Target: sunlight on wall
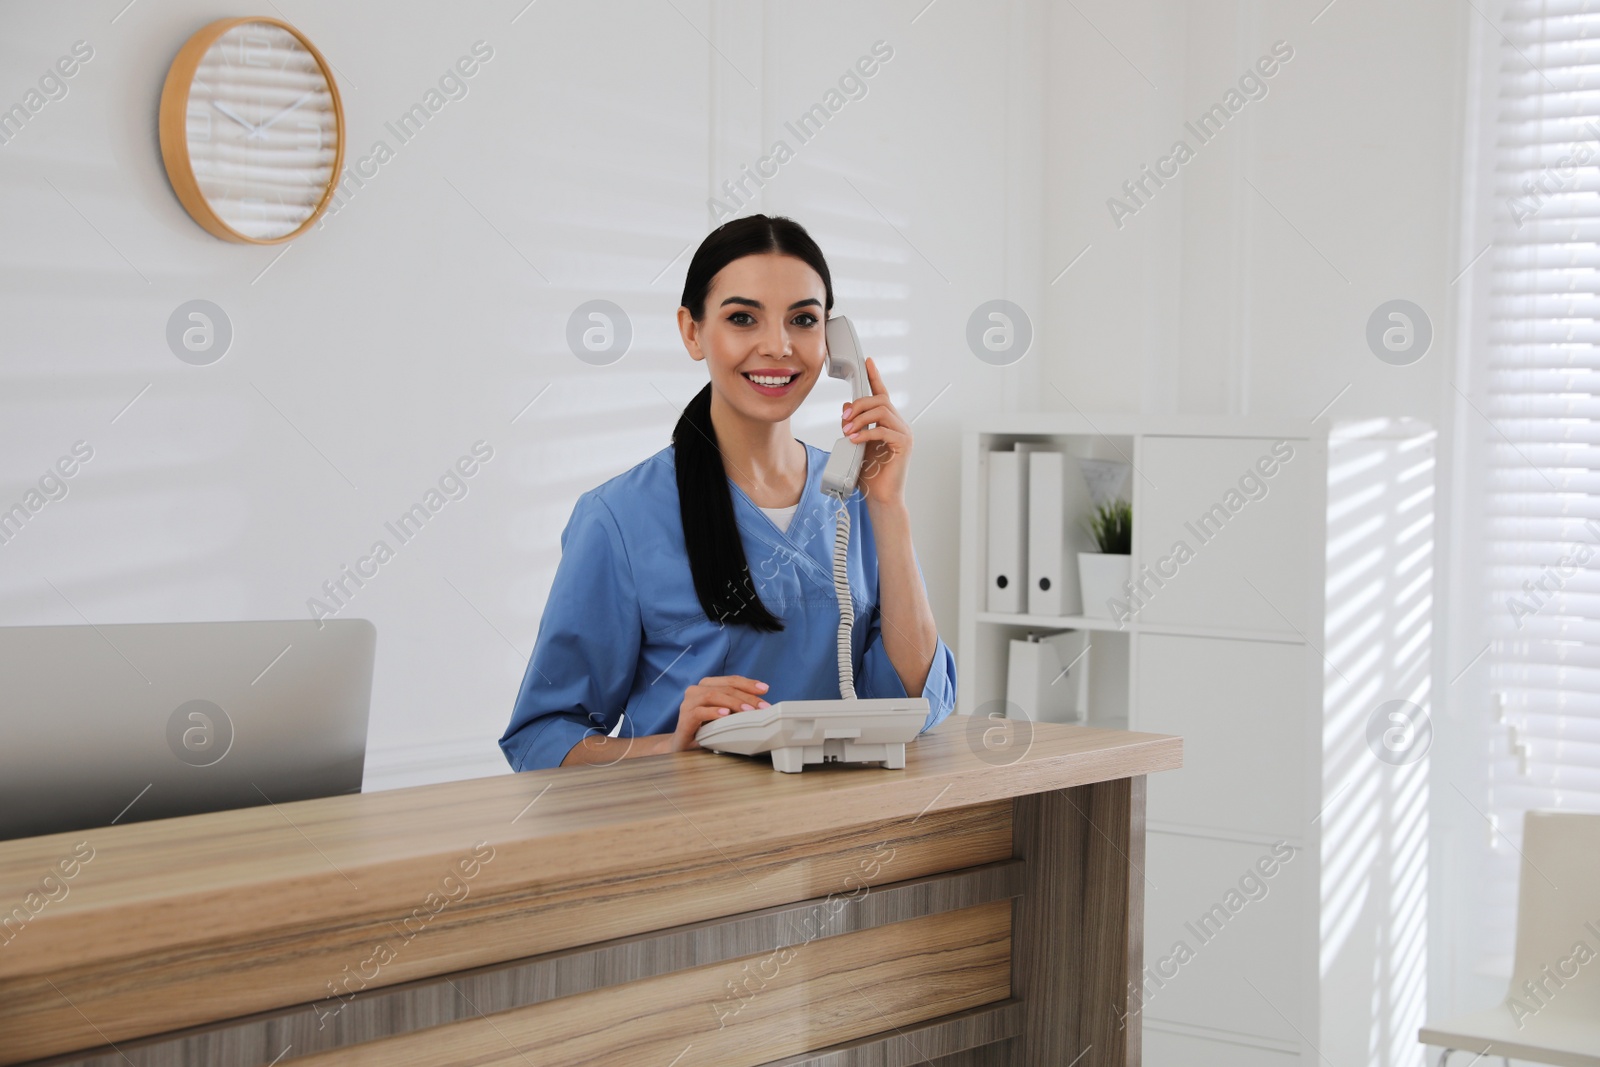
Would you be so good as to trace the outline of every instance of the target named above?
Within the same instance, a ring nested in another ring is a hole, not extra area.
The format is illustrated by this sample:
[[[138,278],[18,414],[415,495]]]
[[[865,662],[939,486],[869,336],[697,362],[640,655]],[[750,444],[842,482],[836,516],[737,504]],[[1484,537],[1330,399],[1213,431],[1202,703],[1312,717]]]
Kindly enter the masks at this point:
[[[1380,419],[1336,425],[1329,435],[1326,580],[1326,650],[1325,690],[1323,814],[1320,821],[1323,868],[1320,972],[1323,978],[1321,1047],[1333,1062],[1392,1067],[1422,1065],[1424,1049],[1414,1039],[1425,1012],[1428,766],[1432,624],[1434,431],[1417,421]],[[1410,719],[1397,701],[1409,702],[1423,717]]]

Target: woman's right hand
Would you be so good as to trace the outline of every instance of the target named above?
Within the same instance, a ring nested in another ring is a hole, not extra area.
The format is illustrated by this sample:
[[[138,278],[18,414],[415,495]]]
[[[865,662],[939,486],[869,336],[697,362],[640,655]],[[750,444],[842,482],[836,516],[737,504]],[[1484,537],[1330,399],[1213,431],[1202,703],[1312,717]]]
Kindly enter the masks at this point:
[[[688,687],[678,715],[678,720],[669,751],[681,751],[701,748],[694,738],[702,724],[739,711],[770,706],[762,697],[768,688],[767,683],[741,676],[704,677],[699,684]]]

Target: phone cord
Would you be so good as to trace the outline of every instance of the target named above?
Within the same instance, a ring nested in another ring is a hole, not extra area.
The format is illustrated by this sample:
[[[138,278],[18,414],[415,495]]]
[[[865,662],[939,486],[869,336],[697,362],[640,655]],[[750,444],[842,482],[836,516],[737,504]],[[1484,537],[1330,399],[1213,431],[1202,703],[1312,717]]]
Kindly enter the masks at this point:
[[[840,615],[837,643],[838,669],[841,699],[856,699],[854,686],[851,637],[853,628],[854,613],[848,578],[848,550],[850,530],[849,510],[841,499],[841,507],[837,513],[836,535],[833,565],[833,577]]]

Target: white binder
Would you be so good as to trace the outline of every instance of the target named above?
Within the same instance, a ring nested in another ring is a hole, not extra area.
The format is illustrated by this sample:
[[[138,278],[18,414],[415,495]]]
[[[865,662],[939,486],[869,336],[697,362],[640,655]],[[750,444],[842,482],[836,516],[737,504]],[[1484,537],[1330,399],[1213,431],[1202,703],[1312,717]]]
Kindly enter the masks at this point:
[[[1026,488],[1026,455],[1015,451],[989,451],[986,456],[988,463],[987,514],[987,611],[1019,614],[1026,609],[1026,509],[1028,500]]]
[[[1068,631],[1042,636],[1030,633],[1027,640],[1014,639],[1009,642],[1006,700],[1008,717],[1024,718],[1030,721],[1066,723],[1085,721],[1088,701],[1088,676],[1090,637],[1089,631]]]
[[[1076,457],[1056,451],[1032,450],[1027,461],[1028,475],[1027,592],[1026,609],[1029,614],[1052,616],[1078,616],[1083,610],[1076,553],[1096,550],[1084,521],[1093,511],[1090,491]]]
[[[1065,457],[1061,452],[1035,451],[1028,458],[1028,507],[1027,566],[1028,579],[1027,610],[1029,614],[1058,616],[1078,613],[1081,609],[1075,562],[1069,567],[1066,559],[1063,499]]]

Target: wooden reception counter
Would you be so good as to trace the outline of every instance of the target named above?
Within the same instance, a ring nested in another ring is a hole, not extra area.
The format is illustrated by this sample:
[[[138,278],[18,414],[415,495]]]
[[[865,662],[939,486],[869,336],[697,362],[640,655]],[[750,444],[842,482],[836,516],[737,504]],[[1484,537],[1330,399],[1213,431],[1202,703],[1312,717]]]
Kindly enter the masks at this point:
[[[1144,775],[1181,766],[1178,737],[1037,724],[1030,741],[1007,731],[1020,725],[954,715],[909,746],[905,768],[813,766],[798,774],[775,773],[765,761],[698,751],[109,827],[0,843],[0,1062],[188,1067],[378,1065],[627,1065],[705,1067],[892,1065],[1102,1067],[1140,1062],[1135,990],[1141,965]]]

